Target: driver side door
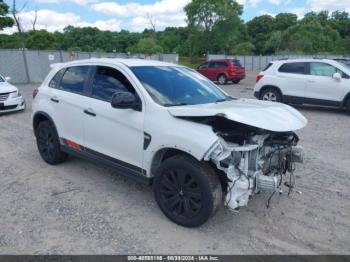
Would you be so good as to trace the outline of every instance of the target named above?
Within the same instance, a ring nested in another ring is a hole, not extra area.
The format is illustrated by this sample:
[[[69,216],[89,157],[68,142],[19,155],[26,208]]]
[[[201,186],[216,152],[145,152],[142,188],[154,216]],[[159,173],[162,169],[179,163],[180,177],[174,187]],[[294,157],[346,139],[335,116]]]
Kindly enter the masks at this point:
[[[119,109],[111,107],[111,99],[113,94],[118,91],[127,91],[132,93],[139,97],[135,89],[125,75],[119,70],[113,67],[105,66],[96,66],[92,75],[89,88],[87,106],[85,110],[84,119],[85,145],[88,153],[107,159],[128,170],[138,173],[143,173],[142,165],[143,161],[143,151],[144,133],[143,129],[144,119],[144,105],[141,110],[127,109]]]

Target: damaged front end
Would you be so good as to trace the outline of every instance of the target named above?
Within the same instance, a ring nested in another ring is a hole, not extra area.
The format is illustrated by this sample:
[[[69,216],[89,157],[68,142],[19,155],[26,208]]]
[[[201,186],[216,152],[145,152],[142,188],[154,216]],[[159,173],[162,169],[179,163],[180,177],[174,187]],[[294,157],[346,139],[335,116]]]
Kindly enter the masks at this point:
[[[295,132],[275,132],[263,130],[237,123],[237,125],[223,130],[222,125],[216,120],[206,124],[211,124],[219,138],[217,142],[210,148],[204,157],[204,161],[210,161],[214,163],[218,169],[223,171],[226,175],[226,188],[225,205],[234,210],[238,210],[239,206],[246,206],[250,198],[255,194],[261,191],[271,191],[271,196],[268,200],[268,206],[272,196],[277,192],[282,193],[282,185],[287,186],[289,195],[294,186],[294,178],[295,162],[303,163],[304,153],[303,147],[297,146],[299,139]]]

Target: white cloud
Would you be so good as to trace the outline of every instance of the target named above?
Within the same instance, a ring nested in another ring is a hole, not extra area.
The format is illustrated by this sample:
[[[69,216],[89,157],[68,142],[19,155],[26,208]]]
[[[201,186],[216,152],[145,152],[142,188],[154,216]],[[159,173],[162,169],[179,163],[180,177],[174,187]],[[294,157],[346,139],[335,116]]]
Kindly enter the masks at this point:
[[[298,8],[289,8],[286,10],[288,13],[292,13],[296,14],[299,19],[303,18],[306,12],[307,12],[306,8],[300,7],[302,8],[296,7]]]
[[[249,3],[250,6],[255,7],[263,0],[250,0]]]
[[[309,5],[311,10],[316,11],[328,10],[329,11],[341,10],[341,11],[345,10],[348,12],[350,12],[350,1],[348,0],[307,0],[308,5]]]
[[[40,3],[55,3],[57,4],[64,1],[66,2],[70,2],[74,3],[78,5],[85,5],[93,3],[96,3],[100,0],[34,0],[35,2]]]
[[[268,0],[271,4],[278,5],[280,5],[282,1],[280,0]]]
[[[63,31],[63,29],[69,25],[77,27],[86,27],[90,26],[92,27],[96,27],[102,30],[120,31],[120,26],[121,22],[116,19],[102,20],[98,20],[92,23],[84,21],[82,21],[80,17],[75,14],[70,12],[66,13],[62,13],[50,10],[44,9],[42,10],[38,10],[36,28],[37,30],[44,29],[51,32],[58,31]],[[25,31],[32,29],[32,22],[34,19],[35,11],[29,11],[27,12],[23,12],[19,14],[21,25]],[[16,32],[16,27],[5,29],[3,33],[11,33]]]
[[[90,6],[95,11],[109,15],[112,15],[122,17],[126,17],[130,18],[129,24],[133,30],[137,31],[141,31],[146,28],[150,28],[151,24],[150,21],[150,17],[157,29],[162,28],[169,26],[182,26],[186,25],[185,20],[186,17],[183,8],[192,0],[161,0],[151,4],[142,4],[134,2],[123,4],[119,4],[115,2],[105,2],[97,3]]]

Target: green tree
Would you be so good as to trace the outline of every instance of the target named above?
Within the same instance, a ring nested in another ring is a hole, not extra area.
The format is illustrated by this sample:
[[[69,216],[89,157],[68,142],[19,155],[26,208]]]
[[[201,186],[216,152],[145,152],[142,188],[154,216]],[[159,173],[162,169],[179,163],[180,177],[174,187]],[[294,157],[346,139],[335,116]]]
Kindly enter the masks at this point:
[[[297,15],[290,13],[281,13],[277,15],[276,14],[274,21],[274,30],[277,30],[282,31],[287,29],[288,28],[297,24]]]
[[[10,17],[7,16],[8,12],[9,12],[9,8],[7,4],[2,0],[0,0],[0,31],[7,27],[12,27],[14,24],[14,20]]]
[[[26,39],[26,47],[30,49],[36,49],[41,50],[45,49],[48,50],[52,50],[59,49],[59,45],[55,36],[55,34],[47,32],[46,30],[35,30],[37,31],[32,31],[27,34]]]
[[[248,42],[242,42],[244,43],[240,43],[234,46],[231,52],[232,54],[243,55],[248,55],[253,54],[255,50],[255,46],[252,43]]]
[[[243,26],[243,23],[239,16],[242,14],[243,6],[238,4],[235,0],[218,0],[214,1],[210,0],[194,0],[187,5],[186,5],[184,9],[186,13],[190,31],[190,35],[189,37],[191,53],[198,55],[208,52],[228,52],[236,42],[238,38],[239,33]]]
[[[162,47],[156,43],[155,39],[151,38],[143,38],[139,40],[139,41],[136,45],[130,48],[130,51],[134,53],[142,53],[148,55],[150,55],[162,52]]]
[[[270,34],[274,29],[274,19],[272,16],[268,15],[262,15],[252,19],[251,21],[247,22],[247,30],[249,34],[252,39],[252,42],[256,49],[256,53],[260,53],[260,54],[264,53],[265,45],[266,41],[270,38]]]

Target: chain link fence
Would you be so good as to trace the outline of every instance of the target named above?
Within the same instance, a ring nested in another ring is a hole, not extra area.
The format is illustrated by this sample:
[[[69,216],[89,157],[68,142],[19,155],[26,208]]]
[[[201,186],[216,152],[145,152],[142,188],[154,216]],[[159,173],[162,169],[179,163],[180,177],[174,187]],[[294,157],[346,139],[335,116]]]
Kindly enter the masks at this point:
[[[244,56],[240,55],[232,56],[226,55],[208,54],[206,59],[236,59],[240,60],[241,64],[249,71],[259,71],[263,69],[267,66],[269,62],[276,60],[286,59],[315,58],[330,59],[341,58],[345,58],[341,55],[268,55],[264,56],[260,55],[261,56],[248,55]]]
[[[149,56],[142,54],[111,53],[83,52],[50,51],[20,50],[16,50],[0,49],[0,74],[4,76],[11,76],[11,82],[16,84],[31,83],[38,83],[42,82],[50,70],[50,65],[54,63],[60,63],[75,60],[95,58],[136,58],[156,60],[174,63],[178,63],[178,54],[160,54]]]

